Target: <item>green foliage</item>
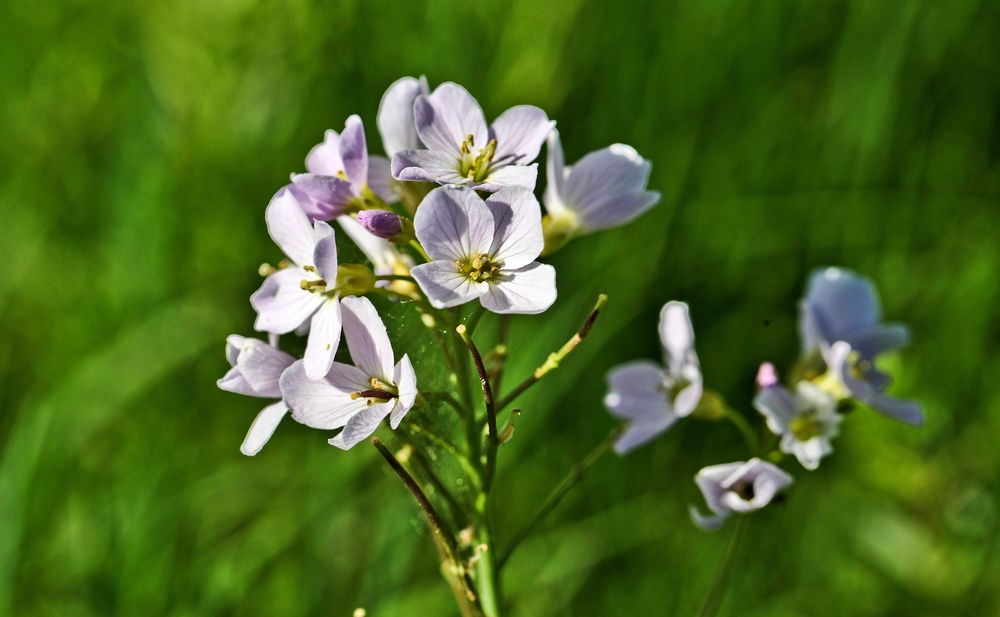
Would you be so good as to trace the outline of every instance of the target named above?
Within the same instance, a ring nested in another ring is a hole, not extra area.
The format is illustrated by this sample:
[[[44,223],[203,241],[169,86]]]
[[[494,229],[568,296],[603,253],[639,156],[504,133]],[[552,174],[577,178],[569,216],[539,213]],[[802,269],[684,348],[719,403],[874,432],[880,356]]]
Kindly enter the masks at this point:
[[[454,611],[426,530],[410,497],[368,445],[345,454],[327,446],[323,434],[286,421],[259,457],[242,457],[238,444],[261,403],[216,390],[226,334],[252,332],[247,296],[259,283],[255,265],[280,257],[266,235],[262,208],[328,128],[339,128],[349,113],[361,113],[375,145],[374,115],[381,92],[405,74],[460,82],[479,98],[491,118],[514,103],[539,104],[558,120],[568,160],[615,141],[629,143],[654,162],[651,187],[664,193],[663,203],[634,225],[573,242],[554,256],[561,299],[544,317],[514,320],[508,388],[568,337],[600,291],[611,298],[586,344],[519,402],[524,409],[513,439],[501,448],[496,494],[507,505],[495,523],[501,543],[528,518],[554,483],[614,426],[600,404],[604,372],[618,361],[657,356],[655,313],[670,298],[690,303],[706,381],[750,420],[753,372],[763,359],[787,371],[796,352],[795,303],[810,269],[829,263],[853,268],[877,281],[888,319],[909,322],[915,343],[893,360],[894,392],[926,403],[928,426],[913,430],[863,409],[851,414],[831,456],[816,473],[792,468],[798,480],[785,505],[755,516],[722,615],[990,615],[999,613],[1000,346],[996,307],[1000,299],[999,6],[983,0],[888,2],[595,1],[426,2],[109,2],[7,0],[0,8],[1,246],[0,323],[0,616],[348,615],[361,605],[373,616],[447,615]],[[698,467],[746,457],[739,434],[727,424],[689,421],[625,460],[604,459],[509,562],[505,582],[511,616],[693,614],[712,580],[727,534],[701,534],[686,519]],[[399,349],[414,356],[422,386],[443,380],[423,358],[436,352],[425,328],[395,307],[386,319]],[[448,408],[415,418],[449,436]],[[491,336],[497,322],[487,315],[476,336]]]

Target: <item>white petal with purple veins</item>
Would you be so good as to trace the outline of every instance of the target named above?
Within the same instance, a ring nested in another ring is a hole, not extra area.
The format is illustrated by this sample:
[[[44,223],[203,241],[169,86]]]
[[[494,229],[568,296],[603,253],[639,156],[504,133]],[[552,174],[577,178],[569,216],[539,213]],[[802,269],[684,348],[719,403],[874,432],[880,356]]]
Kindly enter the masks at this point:
[[[477,184],[473,188],[487,192],[496,192],[508,187],[521,187],[534,190],[537,179],[537,164],[525,165],[509,165],[492,169],[484,182]]]
[[[477,101],[461,86],[449,82],[439,85],[429,96],[421,96],[416,99],[414,109],[414,117],[417,133],[428,149],[458,153],[459,147],[468,135],[472,135],[474,148],[484,148],[488,141],[488,130],[483,112]]]
[[[334,363],[326,377],[318,380],[310,379],[305,373],[303,361],[297,361],[282,374],[280,385],[283,399],[290,409],[295,420],[309,427],[329,430],[343,427],[351,417],[367,408],[367,399],[350,397],[352,393],[368,389],[367,376],[357,368],[346,364]]]
[[[380,102],[377,117],[377,124],[386,154],[391,156],[400,151],[419,149],[422,145],[416,131],[414,119],[414,104],[418,96],[429,94],[429,89],[425,78],[403,77],[392,84],[385,92]]]
[[[314,232],[309,220],[298,201],[289,191],[282,189],[274,196],[265,210],[265,219],[270,236],[286,255],[296,264],[301,266],[310,264],[313,256],[314,242]]]
[[[504,269],[516,269],[527,265],[536,259],[542,250],[544,243],[542,232],[540,206],[531,191],[517,187],[502,190],[490,196],[486,201],[494,220],[494,237],[489,253],[504,264]]]
[[[416,281],[427,297],[429,302],[436,308],[447,308],[460,305],[480,297],[488,291],[488,283],[475,283],[459,271],[456,265],[452,262],[442,260],[415,266],[411,270],[411,275]]]
[[[393,405],[392,403],[379,403],[366,408],[349,419],[346,424],[343,431],[333,438],[329,439],[328,443],[341,449],[348,450],[374,433],[382,421],[390,412]]]
[[[255,418],[240,448],[241,452],[247,456],[254,456],[259,452],[271,437],[279,424],[289,410],[283,401],[279,401],[264,408]]]
[[[555,269],[550,265],[533,262],[523,267],[511,270],[501,270],[499,281],[489,283],[487,292],[480,299],[483,306],[494,313],[527,314],[537,314],[545,311],[555,302],[557,295],[555,276]]]
[[[393,157],[391,163],[391,173],[393,178],[405,181],[412,181],[435,182],[443,184],[463,184],[468,181],[458,174],[459,162],[455,155],[442,150],[407,150],[398,152]]]
[[[475,192],[469,189],[450,187],[442,187],[432,191],[425,197],[417,211],[414,221],[416,235],[427,254],[434,260],[456,261],[465,259],[477,253],[488,253],[494,237],[494,222],[492,214]]]
[[[491,137],[495,138],[497,143],[493,161],[509,164],[526,164],[537,158],[542,145],[555,125],[555,121],[550,121],[544,111],[537,107],[528,105],[519,105],[506,110],[495,120],[491,127]]]
[[[259,289],[251,297],[251,304],[258,314],[254,326],[255,330],[283,334],[294,331],[307,322],[323,301],[322,296],[301,289],[301,281],[316,278],[300,269],[291,267],[279,270],[267,277]]]
[[[324,141],[313,148],[307,156],[305,163],[307,171],[313,174],[329,176],[334,176],[339,172],[344,171],[344,165],[340,157],[339,145],[340,139],[339,134],[332,130],[327,130],[324,135]]]
[[[345,127],[340,136],[340,155],[344,165],[344,170],[355,194],[358,194],[367,183],[368,157],[363,125],[359,116],[353,115],[346,120]]]
[[[341,300],[343,329],[352,360],[357,367],[371,377],[376,377],[384,381],[392,381],[394,360],[392,347],[384,325],[371,301],[363,297],[348,297]]]
[[[312,319],[304,356],[305,372],[310,379],[320,379],[326,375],[330,368],[339,345],[341,334],[341,315],[340,302],[335,298],[324,298],[324,302],[318,309]]]
[[[408,411],[413,407],[418,393],[415,372],[408,355],[404,354],[394,368],[393,380],[398,390],[398,398],[390,417],[390,425],[392,429],[396,429]]]

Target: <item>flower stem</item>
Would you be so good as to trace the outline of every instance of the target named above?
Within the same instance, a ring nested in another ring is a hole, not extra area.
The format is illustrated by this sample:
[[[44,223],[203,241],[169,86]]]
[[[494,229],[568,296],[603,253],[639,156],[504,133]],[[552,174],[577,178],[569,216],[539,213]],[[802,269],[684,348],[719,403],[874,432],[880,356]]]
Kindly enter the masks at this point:
[[[515,533],[500,556],[497,565],[498,569],[502,568],[519,544],[533,533],[568,493],[579,483],[583,480],[586,472],[609,451],[622,430],[616,429],[581,460],[573,466],[566,476],[559,482],[528,523]]]
[[[579,329],[558,351],[549,355],[545,362],[541,365],[527,378],[515,387],[497,403],[497,410],[501,411],[513,402],[520,395],[540,380],[551,371],[559,366],[566,356],[584,341],[599,315],[602,307],[607,300],[606,294],[600,294],[593,309]]]
[[[456,326],[456,331],[468,350],[472,358],[478,374],[486,410],[487,425],[488,429],[486,441],[486,462],[483,479],[483,491],[488,494],[491,488],[496,465],[497,452],[500,442],[497,427],[495,396],[482,357],[464,324]]]
[[[714,617],[717,613],[727,590],[727,583],[741,544],[749,524],[749,515],[745,514],[738,517],[721,561],[717,569],[712,585],[707,593],[698,617]]]
[[[391,274],[387,275],[376,275],[375,278],[376,281],[403,281],[412,283],[416,284],[415,279],[408,275],[400,275]]]

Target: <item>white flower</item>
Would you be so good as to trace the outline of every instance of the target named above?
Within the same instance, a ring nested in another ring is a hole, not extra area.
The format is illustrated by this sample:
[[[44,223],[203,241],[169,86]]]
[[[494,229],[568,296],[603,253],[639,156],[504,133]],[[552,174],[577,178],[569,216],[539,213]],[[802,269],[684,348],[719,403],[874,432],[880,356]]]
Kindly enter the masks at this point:
[[[779,448],[783,452],[794,455],[806,469],[813,470],[817,468],[821,458],[833,452],[830,440],[838,435],[842,417],[836,410],[837,403],[835,398],[827,392],[809,381],[800,381],[793,393],[781,386],[775,385],[762,389],[754,399],[754,406],[764,416],[770,430],[781,437]]]
[[[616,144],[587,154],[572,167],[564,165],[564,158],[558,132],[554,128],[548,137],[547,181],[544,198],[547,215],[544,221],[547,253],[553,251],[574,236],[622,225],[638,217],[657,203],[660,197],[658,192],[646,190],[651,166],[649,161],[644,159],[630,145]]]
[[[419,137],[414,119],[414,110],[416,99],[421,96],[429,96],[430,90],[426,78],[422,76],[418,79],[413,77],[403,77],[391,84],[382,97],[377,114],[377,125],[386,154],[391,157],[400,151],[422,149],[423,145]]]
[[[503,189],[490,196],[485,202],[471,188],[441,187],[430,192],[418,208],[414,222],[416,236],[432,261],[413,268],[411,272],[432,305],[438,308],[457,306],[476,299],[487,309],[496,313],[541,313],[556,300],[555,269],[536,261],[543,244],[538,203],[531,191],[518,187]]]
[[[278,385],[280,376],[295,360],[292,356],[262,341],[237,335],[232,335],[227,338],[226,355],[231,367],[224,377],[218,380],[217,384],[220,389],[249,396],[272,399],[281,399],[281,393]],[[255,418],[241,446],[241,452],[249,457],[257,454],[267,442],[288,410],[284,402],[279,401],[265,407]]]
[[[270,274],[259,289],[251,297],[251,303],[258,314],[254,328],[259,331],[283,334],[308,326],[309,332],[304,358],[306,374],[317,380],[327,374],[339,345],[341,329],[340,306],[335,288],[337,273],[337,257],[334,231],[326,222],[315,220],[311,226],[304,211],[291,192],[281,189],[270,202],[265,213],[269,233],[291,262],[288,266],[281,268]]]
[[[395,430],[417,398],[416,378],[412,365],[406,354],[394,366],[394,354],[384,325],[370,301],[363,297],[349,297],[342,300],[343,330],[354,366],[334,361],[327,377],[314,381],[307,376],[301,361],[294,363],[280,378],[280,390],[295,419],[310,427],[329,430],[343,428],[329,443],[342,449],[348,449],[372,434],[386,416],[390,416],[390,426]]]
[[[758,510],[769,504],[779,493],[793,482],[793,477],[774,465],[757,458],[744,462],[736,462],[706,467],[697,472],[695,480],[701,491],[712,514],[702,515],[695,506],[691,506],[690,513],[694,523],[705,530],[714,530],[719,528],[731,514]]]
[[[701,398],[703,385],[698,358],[694,348],[694,335],[687,304],[675,301],[665,304],[660,313],[659,334],[664,353],[664,367],[649,361],[635,361],[615,368],[608,375],[609,391],[604,400],[605,405],[612,414],[628,422],[628,427],[614,445],[616,453],[624,454],[665,432],[677,419],[692,414]]]

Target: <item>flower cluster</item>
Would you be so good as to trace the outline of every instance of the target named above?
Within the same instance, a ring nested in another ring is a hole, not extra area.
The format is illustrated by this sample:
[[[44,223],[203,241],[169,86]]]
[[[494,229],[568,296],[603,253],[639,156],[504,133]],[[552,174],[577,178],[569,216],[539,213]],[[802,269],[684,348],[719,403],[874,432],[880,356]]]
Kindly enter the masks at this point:
[[[909,336],[906,326],[881,323],[881,311],[874,287],[867,280],[840,268],[825,268],[812,274],[800,310],[801,353],[788,386],[781,384],[773,364],[763,363],[757,373],[758,392],[752,405],[762,415],[777,447],[768,457],[779,462],[783,454],[793,455],[806,470],[817,470],[822,458],[832,453],[831,440],[838,435],[845,413],[858,403],[912,425],[920,425],[924,417],[919,403],[897,400],[884,393],[891,379],[875,367],[876,356],[907,344]],[[718,395],[705,396],[687,304],[669,301],[660,313],[659,335],[665,358],[663,367],[646,360],[618,366],[609,373],[605,405],[610,413],[626,421],[626,427],[614,445],[618,454],[625,454],[667,430],[680,418],[692,415],[729,418],[743,426],[743,418],[720,402]],[[792,476],[770,462],[755,458],[750,460],[706,467],[697,474],[696,481],[712,514],[705,516],[692,507],[692,518],[701,528],[716,529],[731,515],[763,508],[793,481]],[[757,437],[748,432],[752,449],[760,450]]]
[[[241,451],[256,455],[286,414],[304,425],[325,430],[343,429],[329,443],[347,449],[372,434],[387,415],[395,429],[410,408],[420,403],[415,370],[405,353],[397,363],[383,322],[369,296],[410,303],[425,313],[425,324],[448,322],[448,318],[434,313],[478,300],[483,309],[499,314],[538,314],[549,308],[557,298],[555,268],[537,261],[544,250],[552,251],[574,236],[625,223],[656,203],[659,194],[645,190],[651,166],[630,147],[619,144],[588,154],[571,170],[565,165],[554,123],[542,109],[528,105],[513,106],[488,125],[477,101],[460,85],[445,82],[432,91],[425,78],[403,78],[390,85],[380,104],[376,122],[386,156],[369,153],[362,118],[351,115],[340,132],[329,130],[305,158],[305,173],[292,173],[291,182],[276,193],[264,212],[269,234],[285,256],[276,266],[262,265],[263,284],[251,297],[256,330],[268,334],[269,342],[232,335],[226,346],[232,370],[218,383],[221,389],[276,400],[255,419]],[[367,258],[370,264],[340,264],[333,220]],[[549,173],[544,212],[535,194],[538,155],[548,142]],[[293,334],[307,338],[301,360],[278,349],[279,337]],[[342,336],[346,339],[351,365],[336,360]]]

